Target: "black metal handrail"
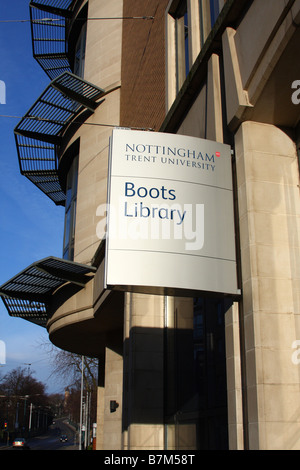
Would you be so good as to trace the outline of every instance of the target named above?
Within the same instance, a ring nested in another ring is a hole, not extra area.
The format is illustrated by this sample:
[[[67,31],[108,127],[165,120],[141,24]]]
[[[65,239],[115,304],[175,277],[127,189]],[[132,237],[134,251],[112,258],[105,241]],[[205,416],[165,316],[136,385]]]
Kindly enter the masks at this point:
[[[58,150],[61,144],[62,137],[66,129],[79,113],[85,110],[94,111],[99,104],[98,100],[105,94],[103,90],[75,75],[68,72],[65,72],[51,82],[14,129],[21,175],[22,173],[58,205],[65,205],[65,193],[61,187],[58,175]]]
[[[89,281],[96,271],[95,267],[69,261],[54,257],[49,257],[34,263],[15,276],[0,287],[0,295],[5,306],[10,316],[15,317],[20,317],[34,323],[45,327],[49,316],[49,304],[51,296],[55,290],[67,282],[75,284],[81,288]]]
[[[29,5],[30,11],[33,56],[52,81],[55,78],[65,71],[71,71],[70,64],[68,58],[68,45],[66,39],[66,28],[68,19],[71,17],[73,7],[77,0],[32,0]]]

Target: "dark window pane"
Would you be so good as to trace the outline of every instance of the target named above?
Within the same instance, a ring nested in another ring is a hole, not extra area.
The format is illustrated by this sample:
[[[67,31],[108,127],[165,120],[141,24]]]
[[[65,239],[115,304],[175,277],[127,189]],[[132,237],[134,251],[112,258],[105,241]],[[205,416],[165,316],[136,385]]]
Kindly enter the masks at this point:
[[[78,180],[78,157],[75,157],[70,168],[67,179],[66,202],[65,225],[64,236],[63,251],[63,255],[64,259],[73,260],[74,256],[75,227],[76,219],[77,188]]]

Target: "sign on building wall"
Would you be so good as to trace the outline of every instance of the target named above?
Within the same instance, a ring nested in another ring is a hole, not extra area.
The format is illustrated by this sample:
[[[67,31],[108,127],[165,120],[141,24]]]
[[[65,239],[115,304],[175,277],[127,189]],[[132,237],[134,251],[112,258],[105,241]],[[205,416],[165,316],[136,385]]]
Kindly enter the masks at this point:
[[[232,182],[231,151],[230,146],[197,138],[170,134],[119,129],[114,129],[111,137],[108,188],[108,208],[105,279],[107,288],[141,292],[180,295],[202,291],[231,294],[237,294],[236,258]]]

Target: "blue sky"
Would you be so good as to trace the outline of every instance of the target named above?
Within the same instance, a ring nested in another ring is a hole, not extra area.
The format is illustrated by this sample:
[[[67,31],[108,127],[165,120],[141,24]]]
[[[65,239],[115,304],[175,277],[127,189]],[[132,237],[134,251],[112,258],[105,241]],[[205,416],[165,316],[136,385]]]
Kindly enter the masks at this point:
[[[5,282],[32,263],[48,256],[62,256],[62,246],[64,209],[57,206],[25,177],[20,174],[13,129],[21,119],[1,117],[0,122],[0,250],[0,286]],[[29,0],[11,0],[0,4],[0,80],[4,81],[6,86],[6,104],[0,104],[0,115],[23,116],[51,81],[34,59],[32,53],[30,22],[1,22],[8,20],[29,20]],[[0,368],[0,376],[19,366],[28,367],[24,364],[30,363],[35,377],[48,385],[47,393],[62,391],[62,387],[47,379],[51,373],[49,365],[49,356],[41,349],[40,344],[49,340],[46,330],[21,319],[9,317],[1,299],[0,301],[0,340],[6,344],[6,364]]]

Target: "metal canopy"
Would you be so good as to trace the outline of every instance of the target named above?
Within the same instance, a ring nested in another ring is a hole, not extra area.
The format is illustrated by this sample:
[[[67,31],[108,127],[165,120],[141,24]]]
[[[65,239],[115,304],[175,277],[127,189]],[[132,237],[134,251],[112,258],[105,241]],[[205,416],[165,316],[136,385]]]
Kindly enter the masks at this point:
[[[73,6],[76,0],[37,0],[30,2],[30,12],[33,55],[39,64],[50,78],[53,79],[65,71],[72,71],[67,56],[67,42],[65,37],[66,29],[66,20],[71,17]]]
[[[46,89],[21,120],[14,130],[21,173],[31,181],[58,205],[65,205],[65,194],[61,187],[58,176],[58,169],[57,152],[60,145],[63,132],[76,116],[86,108],[92,113],[98,105],[97,100],[105,94],[103,90],[75,75],[68,72],[64,72],[50,83]]]
[[[83,288],[86,283],[96,271],[95,267],[81,264],[53,257],[49,257],[32,264],[0,287],[0,295],[6,308],[10,316],[15,317],[20,317],[34,323],[45,327],[49,317],[48,306],[52,293],[59,287],[68,281]]]

